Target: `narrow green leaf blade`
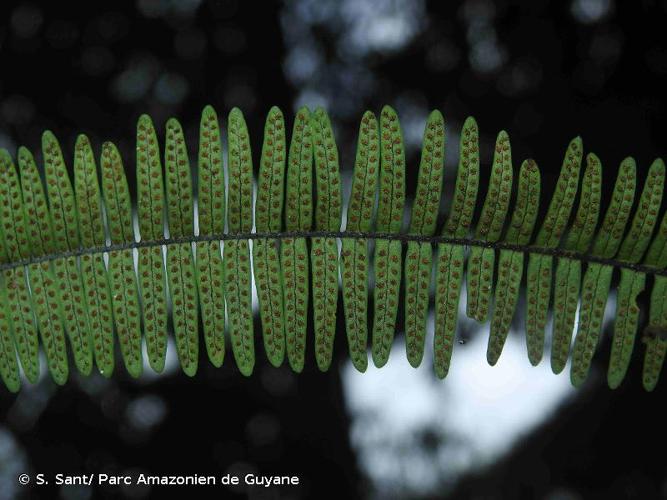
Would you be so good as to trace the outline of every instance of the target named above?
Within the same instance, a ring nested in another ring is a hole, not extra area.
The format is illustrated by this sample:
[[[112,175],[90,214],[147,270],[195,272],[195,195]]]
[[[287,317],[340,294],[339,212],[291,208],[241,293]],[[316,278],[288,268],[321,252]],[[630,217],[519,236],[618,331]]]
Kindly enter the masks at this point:
[[[133,253],[131,249],[109,251],[108,268],[109,286],[112,300],[113,318],[123,360],[127,371],[135,378],[141,374],[142,370],[141,334],[138,286],[134,268]],[[129,189],[121,157],[115,145],[110,142],[104,142],[100,160],[103,198],[105,202],[107,222],[112,244],[128,244],[134,242],[134,237]],[[155,370],[157,354],[166,348],[166,340],[146,336],[146,342],[149,360]]]
[[[10,392],[15,393],[20,389],[20,385],[19,368],[11,323],[11,317],[9,313],[9,303],[6,291],[6,282],[0,274],[0,375],[5,385]],[[8,262],[8,258],[4,242],[3,229],[0,218],[0,264],[4,264]]]
[[[45,165],[45,174],[49,204],[57,251],[70,251],[78,248],[80,243],[78,229],[77,213],[73,189],[58,141],[49,130],[42,135],[42,147]],[[92,371],[93,354],[82,283],[76,258],[57,258],[52,264],[60,301],[62,319],[72,347],[75,363],[80,373],[87,375]]]
[[[586,379],[601,332],[604,311],[608,296],[613,268],[596,263],[587,264],[581,289],[581,302],[577,332],[572,350],[572,360],[570,378],[572,384],[576,387],[580,386]],[[628,157],[622,161],[617,176],[610,204],[606,211],[603,221],[596,235],[591,252],[595,256],[605,258],[613,258],[618,250],[631,212],[635,194],[636,182],[636,166],[634,160]]]
[[[438,259],[436,265],[436,295],[434,347],[434,365],[436,376],[443,378],[448,374],[453,347],[453,342],[456,331],[459,301],[463,277],[464,249],[461,245],[438,244]],[[443,236],[455,238],[464,238],[467,234],[472,220],[477,197],[479,178],[479,137],[477,124],[473,117],[467,117],[461,134],[459,162],[452,205],[449,216],[443,229]]]
[[[0,375],[5,385],[10,392],[15,393],[19,390],[21,385],[19,375],[19,370],[16,351],[10,321],[10,316],[7,308],[8,300],[5,288],[4,279],[0,283]]]
[[[654,228],[657,222],[663,194],[665,181],[665,165],[661,159],[656,159],[651,165],[628,233],[623,240],[617,258],[622,261],[636,263],[640,261],[650,244]]]
[[[509,138],[505,131],[501,131],[497,137],[489,186],[475,234],[475,238],[483,241],[496,242],[500,238],[507,215],[511,193],[513,176],[511,154],[511,148]],[[493,277],[495,262],[495,249],[474,246],[468,259],[467,282],[467,316],[483,323],[487,320],[493,284]]]
[[[425,243],[410,241],[407,246],[407,251],[405,259],[405,325],[407,358],[412,367],[418,367],[423,359],[428,309],[429,292],[431,279],[433,250],[430,243]]]
[[[667,350],[667,276],[655,276],[650,300],[649,315],[649,321],[643,333],[643,340],[646,345],[644,358],[642,382],[645,389],[650,392],[654,390],[659,379]],[[667,213],[664,213],[658,232],[652,241],[643,264],[662,269],[667,268]]]
[[[28,266],[28,275],[36,319],[38,324],[49,371],[54,381],[59,385],[64,385],[69,375],[69,370],[65,340],[65,331],[62,323],[60,303],[57,297],[57,285],[55,281],[53,272],[48,263],[32,264]]]
[[[343,300],[348,346],[351,361],[358,371],[364,372],[368,365],[367,347],[368,327],[367,319],[368,307],[368,241],[364,238],[343,238],[340,265],[342,281]],[[377,119],[371,111],[365,111],[360,124],[351,192],[348,205],[346,231],[366,232],[370,231],[378,182],[379,166],[379,128]],[[380,356],[388,356],[388,346],[378,346]]]
[[[607,379],[609,387],[613,389],[619,387],[624,378],[630,363],[638,324],[639,310],[636,299],[639,294],[644,289],[645,277],[644,273],[624,268],[621,271],[621,281],[618,288],[617,307],[612,342],[612,346]],[[656,159],[651,166],[629,231],[624,239],[618,254],[619,260],[635,263],[640,261],[649,246],[656,223],[663,196],[665,181],[665,165],[661,159]]]
[[[311,255],[315,344],[315,354],[318,367],[321,371],[326,371],[330,367],[333,351],[333,345],[336,329],[336,317],[338,301],[338,246],[335,238],[323,238],[317,237],[312,239]],[[334,135],[329,118],[321,107],[311,114],[310,126],[313,134],[313,152],[315,167],[317,200],[315,210],[315,222],[317,231],[339,231],[341,224],[342,195],[338,153]]]
[[[289,364],[295,372],[302,372],[305,355],[307,316],[309,293],[309,258],[305,237],[283,239],[281,247],[281,266],[284,291],[285,325],[285,337]],[[312,171],[313,155],[312,132],[310,128],[310,112],[304,107],[298,110],[293,129],[288,159],[286,201],[286,230],[291,231],[309,231],[312,225]]]
[[[177,351],[182,369],[189,376],[194,376],[197,370],[199,349],[198,336],[198,307],[197,286],[195,282],[195,273],[191,243],[178,243],[167,248],[167,272],[172,309],[172,317]],[[167,122],[165,149],[165,172],[168,220],[171,238],[192,237],[194,232],[193,223],[193,196],[190,166],[181,124],[175,119],[171,117]]]
[[[425,126],[416,193],[412,209],[409,233],[429,236],[434,234],[442,190],[444,171],[444,155],[445,141],[444,120],[441,113],[436,110],[430,114]],[[405,261],[405,327],[407,358],[413,367],[419,366],[423,358],[430,283],[432,268],[432,249],[430,243],[409,241]]]
[[[646,348],[644,360],[642,380],[644,388],[648,391],[653,391],[657,385],[664,362],[667,349],[667,277],[663,276],[656,276],[651,294],[650,305],[650,313],[648,326],[644,329],[644,341],[646,344]]]
[[[401,228],[405,201],[405,157],[402,132],[397,114],[389,105],[382,109],[380,121],[380,155],[379,198],[376,228],[380,232],[399,233]],[[401,245],[399,241],[376,240],[374,255],[375,285],[374,292],[374,316],[372,336],[373,358],[375,365],[379,367],[386,363],[395,334],[401,276]]]
[[[617,294],[617,305],[612,342],[612,349],[607,377],[609,387],[613,389],[619,387],[624,378],[631,359],[637,328],[639,312],[639,307],[636,301],[638,295],[644,289],[645,281],[645,274],[622,268],[621,273],[621,278]]]
[[[198,160],[198,218],[200,235],[219,235],[224,232],[225,214],[225,184],[222,153],[221,134],[217,114],[211,106],[206,106],[201,115]],[[195,249],[196,253],[196,273],[201,314],[206,348],[209,359],[216,368],[223,364],[225,352],[225,332],[224,270],[220,242],[216,240],[197,242]]]
[[[564,368],[568,358],[578,302],[581,283],[581,261],[568,258],[559,258],[556,271],[554,303],[554,320],[552,337],[551,364],[552,371],[556,374],[560,373]],[[587,251],[593,238],[598,219],[599,213],[601,190],[601,165],[599,159],[592,153],[587,156],[587,167],[584,174],[582,185],[582,190],[575,219],[565,239],[564,248],[572,251],[583,252]]]
[[[524,266],[524,256],[522,252],[511,250],[501,250],[499,259],[494,308],[492,315],[490,334],[487,350],[487,361],[492,366],[496,364],[504,346],[516,308]],[[506,243],[525,245],[530,241],[534,228],[540,201],[540,172],[536,163],[532,160],[527,160],[522,163],[519,174],[517,196],[505,239]]]
[[[4,279],[3,287],[6,294],[9,317],[17,352],[24,374],[31,383],[36,383],[40,373],[39,356],[39,340],[37,326],[34,316],[27,280],[27,271],[23,266],[3,271]],[[0,152],[0,233],[2,237],[2,247],[10,262],[30,257],[29,249],[33,243],[32,239],[26,239],[25,230],[31,235],[31,230],[39,226],[39,221],[35,224],[26,225],[20,189],[14,165],[8,152],[2,148]]]
[[[114,344],[111,296],[105,264],[101,253],[85,254],[80,258],[82,280],[84,289],[86,313],[96,363],[101,374],[110,378],[114,367]],[[74,167],[76,206],[79,217],[81,243],[84,248],[102,247],[106,244],[102,215],[101,198],[96,165],[89,140],[85,135],[81,135],[76,139]]]
[[[536,238],[535,246],[547,248],[553,248],[557,247],[566,228],[574,202],[578,187],[580,167],[582,158],[582,139],[578,137],[571,141],[567,149],[559,177],[543,223]],[[530,363],[535,366],[541,361],[543,355],[545,331],[551,292],[553,257],[549,255],[531,254],[529,258],[527,274],[527,292],[526,336],[528,355]]]
[[[22,266],[4,271],[7,296],[16,346],[23,371],[30,382],[35,383],[39,376],[39,340],[37,330],[38,323],[33,314],[33,306],[28,286],[28,270]],[[4,246],[11,261],[26,259],[31,256],[31,250],[27,221],[25,216],[21,190],[13,161],[5,149],[0,151],[0,199],[2,203],[0,214],[3,230]],[[63,367],[58,361],[55,351],[47,351],[47,345],[52,345],[51,336],[63,333],[47,331],[44,335],[40,328],[47,358],[47,364],[54,380],[64,382],[67,378],[67,364]],[[65,352],[65,343],[62,337],[61,351]]]
[[[434,365],[436,376],[440,378],[445,378],[449,370],[457,324],[459,301],[463,278],[464,250],[462,245],[438,244],[438,258],[436,270],[435,334],[434,339]]]
[[[280,239],[255,239],[253,243],[253,267],[260,311],[265,352],[270,363],[276,367],[282,364],[285,354],[285,337],[283,291],[279,252]],[[255,208],[256,232],[279,232],[282,228],[282,220],[286,148],[284,117],[280,109],[274,106],[269,112],[265,123],[263,144],[259,170],[257,197]]]
[[[136,140],[137,190],[137,212],[141,241],[158,240],[164,238],[164,185],[158,140],[152,121],[147,115],[143,115],[138,119]],[[165,363],[167,339],[167,309],[165,276],[162,247],[139,247],[138,271],[139,275],[139,287],[143,309],[143,321],[146,344],[153,347],[148,351],[150,365],[157,372],[162,372]]]
[[[228,240],[224,246],[225,288],[225,296],[229,321],[232,350],[239,369],[243,375],[248,376],[252,373],[255,363],[254,336],[252,316],[250,255],[248,240]],[[229,232],[233,234],[249,232],[252,227],[252,158],[247,128],[243,115],[237,107],[230,112],[228,119],[228,154],[229,190],[227,215]]]
[[[459,160],[452,204],[449,215],[442,232],[443,236],[455,238],[464,238],[467,234],[472,221],[476,202],[479,182],[479,135],[477,123],[473,117],[468,117],[464,123],[460,139],[459,154]]]

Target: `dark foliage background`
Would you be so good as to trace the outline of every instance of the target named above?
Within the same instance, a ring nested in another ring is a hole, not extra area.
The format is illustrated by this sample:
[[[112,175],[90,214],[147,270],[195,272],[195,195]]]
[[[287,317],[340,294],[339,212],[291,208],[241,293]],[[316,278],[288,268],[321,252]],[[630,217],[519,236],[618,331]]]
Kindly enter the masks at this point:
[[[663,119],[667,69],[667,46],[663,35],[667,2],[649,1],[576,0],[572,2],[467,0],[463,2],[378,0],[249,2],[234,0],[139,0],[135,2],[75,2],[70,10],[61,2],[3,2],[0,6],[0,145],[13,151],[22,143],[37,152],[42,130],[52,128],[70,153],[77,133],[86,132],[98,147],[105,139],[117,142],[132,169],[134,128],[139,113],[149,113],[160,127],[171,114],[180,118],[194,146],[201,107],[213,103],[222,118],[233,105],[243,108],[257,155],[264,117],[272,104],[290,113],[300,104],[327,105],[336,126],[343,167],[349,171],[358,121],[363,111],[392,103],[404,121],[411,171],[407,190],[414,188],[419,136],[427,109],[441,108],[451,132],[447,168],[453,167],[456,131],[468,113],[477,117],[482,135],[484,174],[496,132],[504,127],[511,134],[515,165],[528,156],[536,158],[543,172],[545,195],[550,197],[567,141],[580,133],[587,151],[595,151],[603,160],[605,183],[610,186],[621,158],[634,155],[642,178],[651,160],[665,154]],[[48,379],[14,396],[0,389],[0,498],[164,498],[165,490],[58,488],[20,488],[15,481],[18,473],[144,472],[158,474],[219,474],[252,470],[267,474],[298,474],[303,481],[299,488],[224,490],[223,495],[253,498],[376,498],[378,489],[360,467],[349,437],[350,417],[344,402],[339,369],[320,374],[309,351],[305,374],[296,377],[286,368],[270,369],[259,348],[257,372],[248,380],[238,374],[229,355],[223,369],[213,369],[202,354],[199,373],[191,380],[178,371],[160,378],[132,382],[119,365],[112,380],[74,378],[64,388],[55,388]],[[667,465],[664,458],[665,384],[649,395],[640,388],[642,346],[638,342],[628,380],[612,393],[599,375],[495,464],[462,476],[452,488],[430,492],[426,496],[461,498],[667,498]],[[606,339],[596,360],[604,370],[610,348]],[[346,346],[341,335],[335,348],[339,364],[345,361]],[[219,497],[222,491],[198,489],[195,497]],[[375,16],[389,19],[378,27],[367,20]]]

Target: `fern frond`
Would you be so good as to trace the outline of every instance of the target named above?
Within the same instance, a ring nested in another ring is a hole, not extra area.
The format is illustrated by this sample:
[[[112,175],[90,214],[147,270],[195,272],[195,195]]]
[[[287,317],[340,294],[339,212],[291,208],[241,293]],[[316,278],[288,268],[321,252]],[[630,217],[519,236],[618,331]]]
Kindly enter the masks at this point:
[[[619,387],[628,371],[641,318],[638,297],[648,284],[651,300],[642,338],[645,344],[642,383],[648,392],[657,386],[667,349],[667,215],[661,213],[666,171],[662,160],[653,161],[635,207],[636,165],[630,157],[622,162],[604,218],[596,232],[601,207],[602,169],[600,158],[589,152],[579,191],[583,147],[579,137],[569,144],[556,186],[537,236],[532,240],[540,205],[541,174],[534,160],[524,160],[516,178],[516,198],[512,204],[514,178],[508,134],[498,133],[488,185],[478,221],[473,225],[480,182],[479,131],[472,116],[464,122],[452,206],[439,235],[435,236],[444,176],[445,126],[441,112],[433,111],[426,122],[417,184],[407,232],[401,233],[406,199],[404,146],[398,115],[385,105],[378,120],[370,111],[361,118],[345,231],[340,231],[343,206],[339,157],[332,126],[325,110],[297,110],[288,151],[283,113],[277,108],[270,109],[265,125],[254,211],[251,142],[242,112],[233,108],[227,120],[227,190],[222,155],[222,135],[215,110],[207,105],[200,120],[197,179],[193,178],[183,129],[174,117],[165,123],[164,170],[157,133],[149,116],[140,116],[137,126],[137,217],[139,234],[135,235],[131,198],[120,152],[110,141],[102,144],[98,171],[92,144],[80,134],[73,149],[73,184],[59,143],[50,131],[43,135],[44,176],[25,147],[18,148],[17,168],[8,152],[0,150],[0,377],[10,392],[19,391],[22,373],[31,384],[40,378],[40,339],[51,378],[63,385],[69,377],[68,349],[79,372],[90,375],[94,365],[107,378],[115,368],[115,331],[125,367],[133,378],[142,375],[142,334],[152,370],[163,371],[170,323],[181,368],[190,377],[198,371],[200,316],[208,358],[215,367],[223,365],[227,323],[234,358],[241,374],[250,375],[256,365],[251,285],[254,271],[263,343],[270,365],[280,366],[286,356],[293,371],[304,371],[308,342],[306,335],[312,301],[315,361],[322,372],[332,366],[340,272],[349,358],[361,373],[368,368],[368,294],[373,291],[372,358],[376,367],[387,363],[397,327],[400,284],[404,283],[406,355],[412,367],[422,364],[433,260],[433,245],[437,245],[433,362],[436,375],[442,379],[449,372],[465,271],[467,278],[466,313],[482,324],[491,314],[487,358],[490,365],[497,363],[514,317],[527,259],[526,335],[530,363],[538,364],[543,354],[546,317],[553,310],[551,369],[558,374],[567,363],[579,303],[577,331],[571,355],[571,381],[576,387],[585,380],[599,340],[614,271],[620,271],[608,374],[609,387]],[[374,242],[373,260],[369,254],[369,242]]]

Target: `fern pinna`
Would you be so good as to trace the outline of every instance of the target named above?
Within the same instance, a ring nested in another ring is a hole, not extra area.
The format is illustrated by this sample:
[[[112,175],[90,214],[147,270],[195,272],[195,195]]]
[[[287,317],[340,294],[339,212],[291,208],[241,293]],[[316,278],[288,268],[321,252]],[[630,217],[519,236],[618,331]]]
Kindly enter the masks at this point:
[[[166,122],[163,145],[149,116],[138,119],[136,142],[137,235],[124,163],[114,143],[104,142],[97,160],[88,137],[80,134],[73,149],[73,183],[60,144],[50,131],[42,136],[43,176],[30,150],[20,147],[14,160],[8,151],[0,150],[0,375],[9,391],[19,391],[22,378],[34,384],[40,376],[40,342],[53,381],[63,385],[69,377],[68,349],[79,373],[112,375],[118,357],[113,348],[117,339],[123,364],[133,378],[142,375],[144,346],[150,368],[163,370],[171,324],[180,366],[190,377],[198,371],[201,330],[207,357],[216,368],[224,364],[227,341],[240,372],[250,376],[256,363],[252,294],[253,274],[265,355],[274,367],[287,362],[296,373],[304,370],[307,349],[312,349],[319,370],[329,370],[333,360],[340,287],[347,343],[352,364],[363,373],[370,359],[379,367],[387,363],[396,332],[404,332],[407,358],[412,366],[420,366],[424,355],[430,299],[434,300],[433,362],[436,376],[445,377],[451,364],[464,281],[467,316],[490,325],[487,358],[491,366],[498,361],[515,315],[525,270],[526,296],[525,327],[528,358],[535,365],[543,359],[548,313],[552,310],[551,367],[558,374],[571,358],[571,382],[578,387],[586,378],[601,335],[615,270],[619,275],[608,375],[609,387],[618,387],[626,374],[643,321],[643,386],[652,391],[658,382],[667,347],[667,215],[660,216],[666,169],[660,158],[652,164],[645,179],[638,180],[633,158],[621,162],[608,206],[602,207],[602,161],[593,153],[584,154],[581,137],[568,145],[557,184],[547,206],[536,161],[524,160],[515,178],[509,136],[504,130],[497,136],[488,183],[480,178],[479,132],[475,119],[467,118],[461,131],[459,158],[451,209],[439,231],[437,226],[445,175],[445,121],[438,110],[427,119],[408,227],[403,227],[406,198],[406,158],[399,116],[387,105],[378,116],[368,110],[361,119],[350,192],[345,212],[338,150],[331,122],[324,109],[299,109],[290,128],[279,108],[271,108],[266,119],[253,206],[253,154],[245,119],[239,108],[230,111],[225,132],[213,107],[207,106],[201,116],[195,182],[181,124],[173,118]],[[636,298],[649,285],[648,312],[644,321]],[[537,229],[541,203],[545,213]],[[307,334],[311,314],[313,339]]]

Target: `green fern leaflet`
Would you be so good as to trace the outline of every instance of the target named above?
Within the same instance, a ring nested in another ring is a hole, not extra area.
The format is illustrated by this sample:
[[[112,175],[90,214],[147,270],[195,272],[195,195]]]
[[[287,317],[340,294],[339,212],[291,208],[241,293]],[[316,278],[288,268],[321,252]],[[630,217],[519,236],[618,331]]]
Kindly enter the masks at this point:
[[[608,205],[603,206],[603,162],[576,137],[568,146],[554,190],[544,189],[537,162],[527,158],[515,172],[509,135],[503,130],[497,135],[488,179],[481,179],[479,128],[472,116],[463,123],[451,206],[443,225],[438,222],[445,176],[446,121],[437,109],[426,119],[419,165],[407,165],[402,129],[397,111],[386,105],[377,116],[368,110],[361,119],[349,189],[342,174],[334,128],[325,110],[300,108],[288,128],[282,111],[274,106],[267,115],[255,184],[251,140],[243,113],[234,107],[223,130],[211,105],[202,111],[197,152],[185,140],[186,134],[175,117],[156,127],[146,114],[138,119],[136,134],[136,228],[126,170],[118,148],[109,141],[97,148],[82,134],[69,151],[48,131],[42,135],[42,164],[23,146],[15,156],[0,149],[0,377],[9,392],[19,392],[23,380],[34,384],[41,378],[40,354],[56,384],[65,384],[73,370],[88,376],[95,370],[110,378],[120,362],[132,377],[142,376],[145,350],[152,371],[163,371],[171,334],[183,373],[194,376],[205,356],[215,368],[233,361],[244,376],[253,374],[258,356],[276,368],[284,364],[302,373],[312,353],[318,369],[328,371],[334,362],[337,334],[346,344],[351,363],[360,372],[387,364],[396,336],[404,333],[407,361],[416,368],[424,361],[430,304],[433,298],[433,369],[438,378],[446,377],[452,362],[460,313],[488,326],[487,362],[497,364],[517,311],[522,288],[526,294],[525,331],[529,363],[539,364],[548,345],[552,371],[559,374],[571,360],[570,380],[575,387],[584,383],[598,347],[615,274],[618,278],[607,378],[610,388],[619,387],[643,342],[642,384],[649,392],[657,386],[667,350],[667,215],[662,208],[666,174],[663,160],[655,159],[638,189],[637,168],[632,157],[621,162]],[[416,173],[414,194],[405,187],[408,171]],[[257,339],[253,315],[253,285],[258,299]],[[646,291],[648,310],[642,315],[641,293]],[[550,312],[554,320],[550,333],[546,327]]]

